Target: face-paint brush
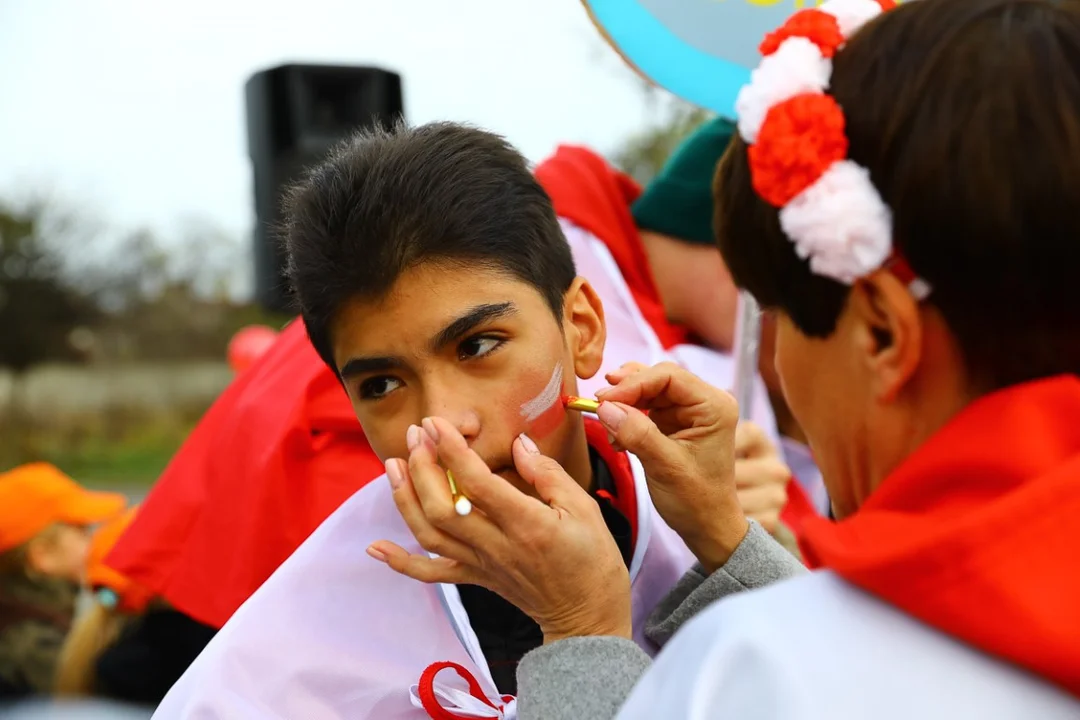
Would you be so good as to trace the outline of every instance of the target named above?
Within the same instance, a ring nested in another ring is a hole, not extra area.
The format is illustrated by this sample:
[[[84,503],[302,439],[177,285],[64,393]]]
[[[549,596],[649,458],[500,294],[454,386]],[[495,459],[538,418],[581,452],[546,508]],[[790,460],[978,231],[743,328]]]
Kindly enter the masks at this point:
[[[601,402],[594,399],[583,398],[575,396],[563,396],[562,401],[564,406],[568,409],[583,412],[596,413]]]
[[[460,516],[465,516],[469,515],[472,509],[471,501],[465,496],[459,492],[454,478],[451,471],[447,470],[447,478],[454,502],[454,506],[456,513]]]

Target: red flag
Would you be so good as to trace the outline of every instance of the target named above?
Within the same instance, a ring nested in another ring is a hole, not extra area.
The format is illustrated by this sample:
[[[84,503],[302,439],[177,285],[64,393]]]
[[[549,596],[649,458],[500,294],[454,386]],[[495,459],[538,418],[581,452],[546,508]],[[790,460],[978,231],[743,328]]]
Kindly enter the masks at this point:
[[[384,469],[367,442],[338,378],[321,360],[308,341],[300,320],[290,323],[272,347],[230,385],[204,417],[163,474],[130,527],[106,561],[112,568],[165,598],[175,608],[202,622],[219,628],[331,512],[366,483],[381,475]]]

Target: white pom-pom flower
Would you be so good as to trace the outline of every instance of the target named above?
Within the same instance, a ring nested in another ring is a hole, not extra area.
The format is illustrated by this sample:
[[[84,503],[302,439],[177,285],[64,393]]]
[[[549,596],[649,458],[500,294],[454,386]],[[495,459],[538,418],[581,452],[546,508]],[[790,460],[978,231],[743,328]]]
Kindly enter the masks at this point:
[[[882,9],[879,3],[874,0],[826,0],[818,9],[834,16],[837,20],[841,34],[848,39],[866,23],[882,13]]]
[[[823,57],[818,46],[808,39],[801,37],[792,37],[785,40],[774,53],[764,58],[758,68],[752,72],[750,83],[741,89],[735,104],[740,135],[749,144],[756,142],[758,133],[770,108],[779,103],[801,94],[824,92],[827,88],[832,69],[831,61]]]
[[[779,217],[783,231],[794,243],[797,254],[803,258],[809,258],[811,272],[848,284],[882,267],[892,250],[891,213],[874,186],[867,170],[848,159],[833,164],[816,182],[797,196],[780,211]]]

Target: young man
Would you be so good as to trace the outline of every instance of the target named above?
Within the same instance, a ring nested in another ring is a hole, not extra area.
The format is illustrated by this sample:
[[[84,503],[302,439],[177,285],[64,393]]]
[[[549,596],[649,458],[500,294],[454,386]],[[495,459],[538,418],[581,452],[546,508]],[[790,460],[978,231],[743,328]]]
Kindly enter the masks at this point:
[[[655,604],[693,560],[684,545],[654,512],[636,459],[612,450],[600,425],[563,408],[560,395],[577,393],[577,378],[591,379],[602,365],[606,332],[603,307],[589,283],[577,275],[571,253],[547,196],[517,152],[497,136],[451,123],[360,134],[313,171],[291,196],[287,230],[293,280],[313,347],[341,380],[370,445],[380,458],[404,457],[422,418],[435,414],[453,423],[493,470],[508,482],[528,490],[510,458],[513,441],[524,432],[593,495],[624,557],[632,582],[639,643],[652,652],[640,626]],[[192,716],[405,718],[480,711],[497,718],[512,710],[517,660],[544,641],[539,629],[525,614],[492,593],[475,586],[427,586],[405,579],[363,554],[372,540],[389,539],[407,548],[420,548],[395,509],[389,481],[381,479],[365,487],[336,511],[227,623],[159,707],[158,717]]]
[[[308,340],[303,321],[287,326],[275,344],[223,393],[176,456],[108,560],[115,569],[151,589],[192,620],[192,632],[204,638],[225,622],[328,515],[382,471],[335,372],[320,359]],[[649,363],[670,360],[686,365],[721,387],[730,386],[734,367],[730,356],[695,339],[733,331],[733,301],[709,302],[700,285],[686,284],[686,273],[701,268],[723,289],[726,273],[710,238],[711,169],[728,143],[728,127],[722,121],[700,129],[645,191],[586,149],[563,148],[535,171],[541,186],[552,196],[579,275],[587,278],[604,306],[607,339],[601,372],[578,386],[583,395],[603,386],[603,372],[633,359]],[[739,491],[747,514],[772,529],[785,500],[786,471],[778,461],[759,465]],[[768,400],[760,391],[755,419],[775,439]]]

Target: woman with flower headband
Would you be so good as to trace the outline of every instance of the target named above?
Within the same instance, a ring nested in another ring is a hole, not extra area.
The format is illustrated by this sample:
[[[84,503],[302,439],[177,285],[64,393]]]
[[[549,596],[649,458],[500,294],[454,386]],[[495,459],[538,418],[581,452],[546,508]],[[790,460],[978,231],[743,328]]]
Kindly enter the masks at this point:
[[[533,615],[547,642],[519,665],[519,718],[946,718],[1080,718],[1080,535],[1073,528],[1080,506],[1080,246],[1080,1],[1070,0],[921,0],[893,9],[891,0],[830,0],[797,14],[761,44],[764,59],[738,100],[739,136],[717,170],[716,225],[720,247],[735,279],[778,317],[776,362],[789,404],[819,460],[838,521],[812,520],[802,530],[802,549],[816,572],[802,573],[762,531],[739,513],[731,477],[736,410],[732,399],[677,368],[627,367],[611,375],[598,413],[616,442],[642,459],[656,507],[700,561],[655,612],[648,635],[665,648],[653,666],[629,638],[625,583],[590,583],[620,562],[612,543],[596,544],[596,509],[549,459],[536,489],[547,504],[515,493],[483,470],[452,425],[431,421],[437,454],[420,445],[410,456],[408,481],[395,494],[399,509],[419,538],[441,531],[462,542],[441,558],[411,555],[386,542],[375,545],[395,570],[426,582],[472,582],[499,592]],[[441,465],[450,469],[479,512],[455,518]]]

